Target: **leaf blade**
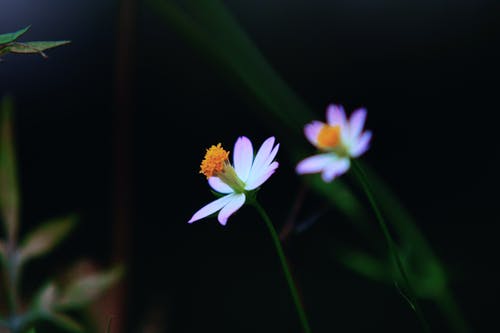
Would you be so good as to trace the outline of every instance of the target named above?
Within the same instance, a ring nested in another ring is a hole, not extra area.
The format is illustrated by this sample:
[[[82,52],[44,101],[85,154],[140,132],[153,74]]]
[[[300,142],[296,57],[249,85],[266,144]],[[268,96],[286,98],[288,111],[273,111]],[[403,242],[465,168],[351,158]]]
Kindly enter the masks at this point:
[[[22,43],[16,42],[11,44],[6,48],[8,52],[20,54],[28,54],[43,53],[43,51],[68,44],[72,42],[68,40],[63,40],[61,41],[38,41],[26,42]]]
[[[107,289],[120,279],[124,272],[124,269],[122,265],[117,265],[106,271],[101,272],[97,272],[75,279],[61,292],[61,296],[57,303],[57,308],[61,310],[66,310],[81,307],[88,304],[100,295]]]
[[[7,44],[12,42],[16,40],[21,36],[27,32],[31,27],[31,25],[11,33],[0,34],[0,46],[4,44]]]
[[[20,259],[23,262],[36,257],[41,256],[52,250],[74,227],[76,223],[76,218],[73,216],[69,216],[63,218],[55,219],[48,222],[39,227],[26,236],[22,243],[19,251]]]

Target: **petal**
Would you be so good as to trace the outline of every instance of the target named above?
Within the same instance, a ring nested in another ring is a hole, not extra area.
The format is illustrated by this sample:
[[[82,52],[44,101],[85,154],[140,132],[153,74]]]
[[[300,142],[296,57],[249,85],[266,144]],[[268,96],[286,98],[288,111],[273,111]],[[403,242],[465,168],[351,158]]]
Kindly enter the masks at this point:
[[[213,201],[210,203],[203,207],[194,214],[188,222],[189,223],[191,223],[201,219],[210,215],[216,212],[229,203],[232,199],[234,195],[230,194]]]
[[[346,115],[343,107],[339,105],[332,104],[328,106],[326,114],[327,123],[332,126],[336,125],[340,125],[342,128],[346,122]]]
[[[306,137],[310,142],[312,144],[317,147],[318,145],[317,138],[319,133],[321,129],[325,124],[323,122],[317,121],[312,121],[312,122],[305,125],[304,129],[304,133]]]
[[[266,139],[259,149],[256,155],[248,178],[251,178],[254,174],[259,172],[261,168],[265,167],[265,164],[269,157],[272,151],[275,139],[274,137],[268,137],[270,138]]]
[[[222,225],[226,225],[227,221],[228,218],[235,212],[240,208],[242,207],[245,202],[246,198],[245,194],[242,193],[240,194],[231,195],[231,201],[224,206],[219,213],[218,218],[219,223]]]
[[[229,186],[217,177],[210,177],[208,180],[209,185],[211,186],[214,191],[221,193],[226,194],[234,192],[234,190]]]
[[[257,170],[253,171],[252,171],[247,180],[247,185],[250,184],[254,184],[255,180],[258,179],[262,178],[262,174],[267,174],[269,167],[275,163],[277,164],[272,169],[276,169],[278,165],[277,162],[272,163],[279,149],[280,144],[277,144],[270,153],[266,161],[263,163],[261,168]]]
[[[298,163],[296,167],[296,172],[299,174],[305,174],[316,173],[320,172],[329,164],[333,163],[338,160],[338,157],[332,154],[320,154],[318,155],[314,155],[306,158]]]
[[[342,158],[328,165],[324,170],[322,174],[322,179],[326,182],[330,182],[337,177],[341,175],[347,171],[349,169],[350,165],[350,160],[347,158]]]
[[[355,140],[361,134],[363,127],[365,123],[367,113],[366,109],[362,108],[358,108],[360,109],[355,110],[350,117],[349,122],[349,130],[350,138],[351,140]]]
[[[370,131],[365,131],[358,140],[355,141],[352,148],[350,150],[350,155],[353,157],[358,157],[364,153],[365,152],[366,152],[369,147],[370,141],[372,136],[372,132]]]
[[[253,157],[253,149],[251,141],[246,137],[243,136],[238,138],[235,144],[234,148],[234,152],[233,161],[235,170],[239,178],[245,183],[252,165]]]
[[[273,161],[276,156],[280,146],[279,142],[273,149],[269,155],[268,158],[265,163],[265,167],[268,167]]]
[[[275,162],[271,163],[267,168],[263,169],[264,171],[260,173],[258,177],[254,177],[253,178],[254,174],[252,174],[248,181],[246,186],[245,187],[246,190],[253,190],[255,189],[264,183],[275,171],[279,165],[279,163],[275,161]]]

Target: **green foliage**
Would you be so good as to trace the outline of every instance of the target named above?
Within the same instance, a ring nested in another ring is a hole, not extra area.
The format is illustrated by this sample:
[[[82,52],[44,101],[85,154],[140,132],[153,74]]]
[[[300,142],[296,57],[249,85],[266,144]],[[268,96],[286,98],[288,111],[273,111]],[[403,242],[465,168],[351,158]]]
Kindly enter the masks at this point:
[[[8,53],[25,54],[38,54],[45,58],[47,57],[43,51],[71,43],[67,40],[57,41],[40,41],[20,42],[16,41],[29,30],[31,26],[29,26],[14,32],[10,33],[0,34],[0,56]]]
[[[61,218],[52,220],[43,224],[26,236],[19,249],[19,259],[23,262],[28,261],[29,259],[44,255],[49,252],[67,236],[76,224],[76,219],[73,215],[69,217]]]
[[[124,270],[120,264],[108,270],[78,277],[70,281],[68,284],[60,286],[55,281],[51,281],[42,287],[33,299],[30,307],[32,315],[43,319],[71,332],[83,332],[83,327],[71,318],[64,314],[64,312],[81,308],[88,305],[123,276]]]
[[[28,26],[15,32],[10,33],[0,34],[0,47],[5,44],[7,44],[15,41],[16,40],[30,29],[31,26]]]
[[[106,271],[96,272],[89,275],[75,277],[60,285],[55,278],[42,286],[37,294],[31,300],[27,309],[21,311],[19,305],[24,302],[20,298],[19,282],[24,265],[33,259],[52,252],[70,233],[76,225],[77,217],[72,215],[65,217],[53,219],[26,233],[19,246],[17,242],[17,234],[19,227],[20,194],[17,176],[12,114],[13,110],[13,100],[7,97],[0,101],[0,217],[6,231],[6,239],[0,239],[0,259],[5,272],[6,292],[8,299],[9,316],[5,321],[0,313],[0,328],[6,327],[12,333],[21,333],[28,329],[28,333],[35,332],[33,325],[43,320],[70,332],[84,332],[84,327],[64,312],[71,310],[78,310],[88,305],[123,276],[123,267],[118,265]],[[2,40],[14,39],[20,36],[25,30],[5,36],[1,35]]]
[[[124,271],[122,266],[119,265],[107,271],[92,274],[74,280],[62,290],[60,296],[55,305],[59,309],[70,309],[82,307],[87,305],[98,296],[102,293],[102,291],[113,285],[122,276]]]

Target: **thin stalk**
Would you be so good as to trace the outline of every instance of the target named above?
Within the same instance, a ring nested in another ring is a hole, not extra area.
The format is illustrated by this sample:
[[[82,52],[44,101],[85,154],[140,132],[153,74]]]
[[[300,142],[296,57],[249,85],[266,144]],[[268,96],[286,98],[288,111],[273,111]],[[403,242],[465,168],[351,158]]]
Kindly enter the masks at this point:
[[[10,240],[7,245],[6,266],[6,278],[5,280],[7,288],[6,293],[9,310],[10,314],[7,321],[11,333],[18,333],[20,328],[18,324],[19,306],[20,302],[19,297],[19,288],[18,284],[20,275],[20,269],[15,240]]]
[[[360,164],[353,160],[352,161],[353,169],[366,194],[382,230],[388,246],[389,251],[393,257],[394,260],[408,291],[408,300],[412,308],[415,312],[425,332],[430,333],[430,329],[418,302],[415,291],[411,283],[393,239],[391,235],[384,219],[373,195],[369,185],[368,180]]]
[[[306,314],[301,303],[298,292],[296,287],[291,273],[287,263],[287,260],[284,253],[279,236],[272,223],[269,217],[265,211],[262,207],[256,200],[252,200],[252,204],[257,210],[263,219],[271,235],[279,257],[283,271],[291,293],[296,309],[298,313],[301,324],[305,333],[311,333],[311,331]]]

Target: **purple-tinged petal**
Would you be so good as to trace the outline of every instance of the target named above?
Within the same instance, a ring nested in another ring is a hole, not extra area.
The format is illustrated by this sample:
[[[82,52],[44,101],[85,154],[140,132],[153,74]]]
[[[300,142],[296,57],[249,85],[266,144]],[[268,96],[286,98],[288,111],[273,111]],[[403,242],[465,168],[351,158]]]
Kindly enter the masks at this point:
[[[217,177],[210,177],[209,179],[208,177],[208,182],[211,188],[217,192],[221,193],[226,194],[234,192],[234,190],[229,186]]]
[[[317,121],[312,121],[312,122],[305,125],[304,129],[304,133],[306,137],[310,142],[313,145],[317,147],[318,143],[317,138],[321,129],[325,124],[323,122]]]
[[[358,138],[361,133],[365,123],[367,113],[366,109],[362,108],[359,108],[352,113],[349,120],[349,134],[351,142],[356,139]]]
[[[250,177],[253,177],[253,174],[258,173],[262,167],[264,167],[266,162],[272,151],[275,139],[274,137],[268,137],[270,138],[266,139],[259,149],[255,157],[250,173]]]
[[[331,126],[340,125],[342,129],[343,128],[346,122],[346,115],[343,107],[339,105],[332,104],[328,106],[326,114],[327,123]]]
[[[332,154],[320,154],[318,155],[314,155],[306,158],[299,162],[296,167],[296,172],[299,174],[305,174],[316,173],[320,172],[329,164],[334,163],[339,158]]]
[[[253,149],[251,141],[246,137],[243,136],[238,138],[235,144],[234,149],[233,156],[234,168],[239,178],[244,182],[246,181],[252,165],[253,157]]]
[[[350,166],[350,160],[347,158],[342,158],[328,165],[324,170],[322,174],[322,178],[325,182],[329,182],[333,181],[336,177],[340,176],[348,170]]]
[[[213,201],[210,203],[203,207],[194,214],[188,222],[189,223],[191,223],[201,219],[210,215],[216,212],[221,209],[226,205],[232,200],[233,194],[230,194]]]
[[[275,157],[279,149],[279,144],[277,144],[270,153],[267,160],[263,163],[261,168],[257,170],[252,170],[252,171],[247,180],[247,184],[258,178],[261,178],[262,174],[267,173],[268,170],[273,163]],[[277,165],[273,168],[277,168]],[[251,178],[253,179],[252,181]]]
[[[265,164],[264,162],[265,167],[269,166],[273,161],[276,156],[280,146],[279,142],[273,149],[269,155],[267,161],[266,159]]]
[[[370,143],[371,138],[372,136],[372,132],[370,131],[365,131],[358,140],[355,141],[353,147],[351,148],[350,155],[355,158],[358,157],[368,150]]]
[[[279,163],[275,161],[270,164],[267,168],[263,168],[262,172],[259,172],[258,176],[256,177],[255,178],[253,173],[251,174],[245,187],[246,190],[253,190],[257,188],[263,184],[275,171],[279,165]]]
[[[237,194],[231,195],[231,201],[226,204],[221,210],[218,215],[218,220],[221,225],[226,225],[227,221],[228,218],[240,208],[242,207],[245,202],[246,198],[245,194],[241,193],[242,194]]]

